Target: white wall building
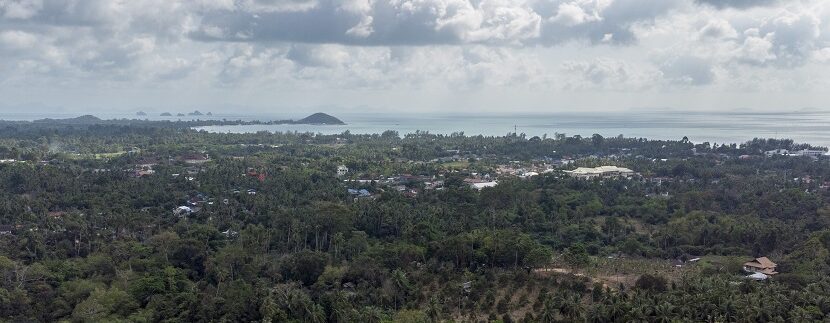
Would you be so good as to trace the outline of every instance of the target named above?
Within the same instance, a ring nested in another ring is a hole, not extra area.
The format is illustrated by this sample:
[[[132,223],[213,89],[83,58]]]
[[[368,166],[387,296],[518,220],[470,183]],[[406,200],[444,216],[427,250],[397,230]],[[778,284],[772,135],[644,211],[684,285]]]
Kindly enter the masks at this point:
[[[637,174],[632,170],[627,168],[614,166],[601,166],[592,168],[580,167],[574,170],[564,172],[571,176],[583,179],[602,178],[606,178],[623,177],[627,178]]]
[[[337,167],[337,176],[341,177],[346,175],[349,171],[348,167],[344,165],[341,165]]]

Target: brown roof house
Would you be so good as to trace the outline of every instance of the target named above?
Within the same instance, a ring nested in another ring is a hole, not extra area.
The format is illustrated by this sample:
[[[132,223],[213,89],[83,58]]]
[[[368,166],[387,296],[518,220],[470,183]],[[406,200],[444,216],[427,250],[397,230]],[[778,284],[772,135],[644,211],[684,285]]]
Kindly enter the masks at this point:
[[[777,274],[778,272],[776,270],[777,264],[771,261],[766,257],[761,257],[750,261],[743,264],[744,271],[752,273],[760,273],[768,276]]]

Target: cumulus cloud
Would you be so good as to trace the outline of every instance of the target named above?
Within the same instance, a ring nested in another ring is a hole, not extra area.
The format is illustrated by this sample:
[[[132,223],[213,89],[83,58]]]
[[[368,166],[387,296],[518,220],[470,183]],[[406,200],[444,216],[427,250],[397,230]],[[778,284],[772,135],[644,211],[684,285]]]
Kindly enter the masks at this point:
[[[4,0],[0,2],[0,13],[2,13],[2,17],[8,19],[28,19],[32,17],[43,8],[43,3],[39,0],[24,0],[20,1]]]
[[[786,10],[767,18],[757,25],[744,30],[740,36],[735,38],[736,48],[733,52],[735,59],[740,62],[765,66],[772,66],[782,68],[791,68],[801,66],[809,62],[815,51],[821,49],[826,42],[821,37],[821,19],[810,12],[795,13]]]
[[[780,2],[780,0],[695,0],[700,3],[713,6],[717,8],[747,8],[761,6],[766,6],[774,4]]]
[[[318,43],[336,43],[350,45],[417,45],[482,43],[489,44],[539,44],[552,45],[571,40],[586,39],[596,42],[613,40],[620,43],[633,42],[636,38],[631,29],[635,24],[648,23],[679,5],[684,0],[561,0],[541,1],[519,0],[439,0],[349,1],[319,0],[305,10],[278,10],[260,11],[242,10],[237,7],[206,12],[199,26],[191,35],[194,39],[209,41],[272,41]]]
[[[750,63],[763,64],[776,59],[778,57],[773,52],[775,37],[775,33],[769,33],[761,37],[758,29],[749,29],[744,33],[746,37],[738,50],[737,56],[739,60]]]
[[[628,65],[623,62],[604,58],[588,62],[586,61],[570,61],[563,64],[564,70],[571,72],[579,72],[585,79],[594,84],[605,84],[609,83],[618,84],[623,84],[628,82],[630,74]]]
[[[659,84],[660,73],[657,69],[647,66],[635,64],[622,60],[605,57],[588,60],[576,60],[564,62],[561,66],[562,70],[568,75],[574,75],[575,77],[564,84],[564,89],[585,90],[593,90],[600,89],[618,91],[640,91],[649,89],[654,87]]]
[[[541,43],[546,44],[560,44],[564,42],[575,40],[587,40],[595,44],[609,43],[620,44],[631,44],[637,42],[637,37],[633,29],[639,25],[652,24],[657,19],[667,14],[685,2],[681,0],[663,0],[659,1],[647,0],[616,0],[612,1],[592,0],[578,0],[572,1],[560,2],[555,15],[547,19],[548,23],[542,26]]]
[[[715,75],[711,62],[703,58],[692,56],[679,56],[668,59],[659,67],[666,79],[677,84],[697,86],[707,85],[715,81]]]
[[[820,34],[820,19],[811,13],[807,12],[801,14],[797,14],[788,12],[762,25],[758,31],[763,35],[771,35],[773,39],[773,50],[777,58],[777,63],[789,66],[802,64],[816,47]]]
[[[802,84],[796,79],[814,70],[824,70],[830,59],[830,6],[819,0],[780,1],[714,0],[162,0],[113,1],[107,0],[0,0],[0,81],[5,89],[24,87],[60,88],[67,86],[94,88],[98,86],[133,88],[172,85],[228,89],[255,87],[285,89],[343,90],[431,89],[454,92],[493,88],[512,90],[533,89],[546,94],[548,90],[641,91],[668,88],[725,87],[734,84],[754,84],[775,74],[786,80],[765,83],[765,90],[784,84]],[[741,85],[740,90],[755,87]]]
[[[817,61],[822,63],[826,63],[830,62],[830,47],[825,47],[827,48],[822,48],[817,50],[813,53],[814,57]]]
[[[594,8],[584,8],[585,2],[567,2],[559,4],[556,15],[550,18],[550,22],[558,23],[567,26],[574,26],[602,20],[601,19],[596,5],[592,6]],[[587,9],[591,12],[586,12]]]
[[[37,43],[37,39],[35,35],[23,31],[15,30],[8,31],[4,31],[0,32],[0,44],[2,44],[2,48],[9,50],[23,50],[32,48]]]
[[[699,36],[704,39],[708,38],[713,39],[734,38],[738,36],[737,30],[732,26],[728,20],[724,19],[716,19],[709,20],[706,24],[699,32]]]

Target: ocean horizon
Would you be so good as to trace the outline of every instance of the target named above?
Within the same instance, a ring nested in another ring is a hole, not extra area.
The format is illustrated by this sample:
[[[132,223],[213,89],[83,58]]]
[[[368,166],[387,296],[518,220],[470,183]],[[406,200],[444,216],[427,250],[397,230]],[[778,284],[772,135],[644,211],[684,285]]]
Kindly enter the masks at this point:
[[[672,111],[657,113],[641,111],[625,111],[621,112],[587,112],[516,114],[492,114],[384,113],[329,113],[345,122],[345,125],[304,125],[292,124],[213,126],[197,127],[196,129],[219,133],[286,132],[305,132],[325,134],[338,134],[348,131],[355,134],[378,134],[388,130],[397,131],[401,136],[419,131],[440,134],[462,133],[466,135],[501,136],[515,132],[529,136],[553,136],[557,134],[588,136],[599,134],[605,137],[619,136],[667,140],[679,140],[685,136],[695,143],[741,143],[757,138],[786,138],[801,143],[830,147],[830,112],[819,111],[789,112],[704,112]],[[262,114],[237,114],[217,113],[212,116],[183,116],[162,117],[154,113],[143,116],[125,113],[90,113],[102,119],[179,120],[225,120],[262,121],[298,119],[304,115],[298,113]],[[26,120],[72,118],[80,115],[64,113],[0,113],[0,120]]]

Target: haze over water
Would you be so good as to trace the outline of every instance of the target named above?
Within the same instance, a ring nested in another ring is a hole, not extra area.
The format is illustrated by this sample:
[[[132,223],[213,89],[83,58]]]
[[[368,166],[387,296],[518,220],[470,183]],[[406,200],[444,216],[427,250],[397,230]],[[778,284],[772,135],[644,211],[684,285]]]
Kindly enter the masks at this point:
[[[628,137],[641,137],[651,139],[669,139],[678,140],[685,136],[697,143],[740,143],[756,138],[788,138],[800,142],[830,147],[830,112],[758,113],[667,112],[661,113],[646,113],[642,112],[616,113],[584,113],[521,115],[396,115],[374,114],[333,114],[348,124],[343,126],[325,125],[262,125],[212,126],[200,128],[212,132],[244,133],[261,131],[280,132],[310,132],[326,134],[338,134],[347,130],[352,133],[365,134],[380,133],[386,130],[396,130],[402,135],[420,130],[432,133],[449,134],[462,131],[465,135],[499,136],[514,132],[514,125],[519,133],[524,133],[528,136],[541,136],[545,134],[551,137],[556,133],[563,133],[569,136],[575,135],[588,136],[597,133],[606,137],[621,135]]]
[[[756,138],[789,138],[801,143],[825,146],[830,146],[830,112],[819,111],[774,113],[754,112],[741,113],[733,112],[632,112],[609,112],[498,115],[477,115],[373,113],[349,113],[327,112],[347,123],[346,125],[296,125],[292,124],[264,125],[212,126],[197,128],[212,132],[235,133],[246,133],[262,131],[277,132],[308,132],[326,134],[338,134],[348,131],[355,134],[372,134],[390,130],[398,131],[401,135],[422,131],[438,134],[449,134],[462,131],[465,135],[502,136],[516,130],[529,136],[541,136],[545,134],[552,138],[556,132],[568,135],[590,136],[596,133],[606,137],[618,136],[678,140],[685,136],[697,143],[740,143]],[[104,119],[189,120],[274,120],[299,119],[306,116],[302,113],[282,114],[230,114],[216,113],[212,116],[162,117],[155,113],[140,117],[126,113],[95,113],[97,117]],[[2,113],[0,120],[32,120],[46,118],[69,118],[78,116],[67,114],[46,114]]]

